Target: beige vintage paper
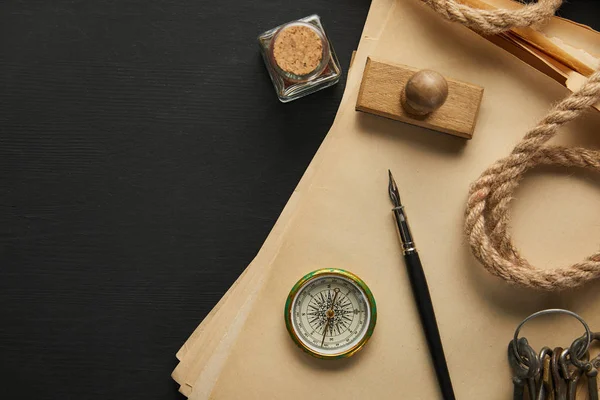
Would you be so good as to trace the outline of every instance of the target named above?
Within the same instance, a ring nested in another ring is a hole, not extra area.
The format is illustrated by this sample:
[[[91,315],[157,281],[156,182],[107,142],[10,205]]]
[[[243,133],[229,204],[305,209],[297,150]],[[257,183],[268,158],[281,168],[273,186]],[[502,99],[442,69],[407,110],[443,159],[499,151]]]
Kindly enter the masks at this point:
[[[228,327],[239,321],[238,315],[245,315],[244,309],[249,308],[253,296],[249,295],[255,292],[268,268],[263,267],[269,263],[256,259],[247,269],[189,338],[176,355],[181,362],[173,373],[173,378],[183,385],[181,391],[188,395],[191,391],[192,385],[200,373],[210,362],[217,347],[223,347],[224,338],[228,335],[228,342],[232,340]],[[531,31],[531,41],[548,40],[567,49],[581,49],[598,56],[600,47],[600,34],[588,28],[558,17],[554,17],[538,31],[519,30],[523,35]],[[278,238],[282,233],[286,225],[293,217],[293,204],[297,202],[310,175],[310,171],[317,165],[323,151],[320,151],[313,161],[311,167],[299,184],[286,209],[273,229],[261,252],[262,259],[277,249]],[[507,0],[463,0],[466,4],[484,8],[488,5],[504,8],[518,8],[524,5]],[[567,72],[555,79],[572,90],[576,90],[584,80],[583,76],[567,68]],[[374,19],[379,15],[383,16],[384,8],[390,7],[379,2],[372,8],[369,23],[370,27],[382,25]],[[533,51],[547,62],[551,62],[547,55],[543,55],[534,49],[527,47],[528,51]],[[584,62],[590,58],[580,51],[576,56]],[[590,67],[597,68],[597,62]],[[567,67],[561,66],[560,71]]]
[[[258,255],[219,303],[216,311],[210,313],[186,342],[177,355],[181,361],[171,376],[181,385],[180,391],[188,397],[196,386],[196,396],[210,388],[218,376],[220,369],[239,330],[239,326],[244,322],[254,298],[248,293],[255,293],[261,286],[270,267],[269,257],[274,257],[279,249],[281,237],[296,215],[296,209],[302,197],[305,196],[329,144],[330,140],[326,137],[288,202],[285,208]],[[388,17],[388,11],[394,5],[392,0],[381,0],[369,10],[368,22],[363,29],[363,37],[367,38],[362,42],[361,47],[366,50],[375,43],[368,38],[378,37]],[[337,115],[344,111],[341,107]],[[350,107],[347,112],[354,112]],[[342,102],[347,101],[347,96]]]
[[[318,167],[325,145],[323,144],[304,174],[264,244],[259,254],[234,283],[219,302],[189,337],[176,355],[180,362],[171,375],[181,386],[180,391],[187,396],[192,392],[194,384],[206,368],[221,359],[221,354],[227,353],[235,336],[231,331],[233,326],[243,323],[248,308],[252,303],[255,294],[260,288],[269,269],[270,264],[269,259],[277,253],[282,237],[291,222],[298,203],[312,179],[313,173]]]
[[[177,357],[181,362],[173,373],[173,378],[182,384],[182,392],[189,395],[193,384],[201,372],[211,365],[211,360],[221,358],[223,355],[214,355],[217,348],[224,354],[230,345],[224,345],[234,341],[230,326],[239,326],[252,302],[253,295],[260,286],[269,263],[263,260],[278,249],[278,238],[285,229],[285,225],[291,221],[294,209],[293,204],[297,203],[307,183],[311,170],[315,169],[323,149],[321,149],[298,186],[288,205],[273,229],[261,252],[261,256],[252,263],[190,337],[178,352]],[[599,33],[570,21],[555,17],[537,31],[531,33],[540,39],[548,38],[553,42],[567,49],[571,48],[584,49],[590,54],[598,55],[600,47]],[[462,0],[467,4],[485,8],[485,4],[506,8],[517,8],[523,5],[507,0]],[[582,75],[570,70],[557,80],[564,85],[573,90],[579,87],[584,79]],[[383,12],[390,6],[379,1],[371,10],[371,15],[365,32],[369,32],[369,27],[380,26],[381,22],[375,20],[380,16],[384,17]],[[585,62],[587,56],[580,52],[578,56],[584,55],[581,59]],[[544,62],[550,62],[544,54]],[[527,48],[531,51],[538,51]]]
[[[529,313],[545,307],[566,307],[582,314],[593,327],[600,327],[599,283],[559,295],[512,288],[483,271],[468,252],[462,233],[464,204],[469,183],[491,162],[508,153],[525,131],[544,115],[550,104],[566,95],[566,90],[466,29],[443,21],[432,12],[413,0],[397,0],[379,35],[363,37],[340,112],[328,136],[321,164],[296,209],[296,215],[281,239],[281,246],[273,259],[270,272],[212,390],[194,388],[190,398],[200,398],[208,392],[215,399],[268,399],[317,397],[437,399],[437,388],[404,270],[386,191],[386,169],[393,169],[402,192],[429,281],[457,395],[461,399],[504,399],[511,395],[510,377],[505,361],[506,345],[516,324]],[[433,68],[447,75],[486,87],[475,136],[471,142],[353,111],[362,66],[368,55],[417,67]],[[296,349],[284,329],[282,310],[287,292],[296,280],[310,270],[325,266],[344,267],[358,274],[370,285],[378,302],[379,318],[373,339],[363,351],[351,359],[329,362],[313,359]],[[529,175],[516,197],[513,220],[515,241],[533,262],[554,267],[576,260],[597,249],[600,235],[599,178],[574,171],[539,170]],[[534,344],[566,345],[580,330],[574,322],[538,321],[524,331]],[[599,148],[598,115],[592,114],[565,129],[558,141]]]
[[[326,137],[293,193],[257,256],[214,308],[187,340],[176,355],[180,362],[171,375],[181,386],[180,391],[188,397],[198,382],[196,394],[209,387],[218,376],[221,367],[239,331],[239,327],[245,320],[256,293],[262,286],[264,278],[270,267],[270,259],[276,255],[281,243],[281,238],[295,217],[297,206],[309,187],[330,142]],[[388,11],[394,5],[392,0],[379,0],[376,7],[370,7],[368,22],[363,30],[363,36],[368,39],[362,42],[361,48],[366,49],[373,43],[369,38],[378,36],[388,16]]]

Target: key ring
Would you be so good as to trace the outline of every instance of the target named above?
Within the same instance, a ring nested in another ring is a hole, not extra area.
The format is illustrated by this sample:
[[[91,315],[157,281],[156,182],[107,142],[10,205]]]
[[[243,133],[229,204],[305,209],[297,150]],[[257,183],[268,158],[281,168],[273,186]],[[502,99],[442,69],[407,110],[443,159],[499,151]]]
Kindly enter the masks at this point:
[[[575,313],[571,311],[563,309],[545,309],[532,314],[526,318],[520,323],[515,331],[514,336],[512,343],[512,349],[515,354],[518,361],[523,364],[528,365],[519,353],[517,346],[518,336],[524,324],[533,319],[540,316],[552,314],[566,314],[571,316],[575,318],[583,325],[585,329],[585,333],[586,343],[581,353],[584,354],[588,351],[591,344],[592,337],[592,333],[588,325],[582,317]]]

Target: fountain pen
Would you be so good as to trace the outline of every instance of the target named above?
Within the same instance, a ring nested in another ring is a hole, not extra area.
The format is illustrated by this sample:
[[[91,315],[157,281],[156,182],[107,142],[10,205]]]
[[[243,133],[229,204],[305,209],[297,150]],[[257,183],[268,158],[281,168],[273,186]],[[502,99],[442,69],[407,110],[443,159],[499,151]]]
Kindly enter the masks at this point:
[[[388,192],[394,206],[393,210],[398,229],[410,282],[427,342],[441,392],[444,400],[455,400],[454,392],[448,369],[431,298],[423,268],[409,227],[404,207],[401,202],[399,192],[391,171],[388,170],[389,176]]]

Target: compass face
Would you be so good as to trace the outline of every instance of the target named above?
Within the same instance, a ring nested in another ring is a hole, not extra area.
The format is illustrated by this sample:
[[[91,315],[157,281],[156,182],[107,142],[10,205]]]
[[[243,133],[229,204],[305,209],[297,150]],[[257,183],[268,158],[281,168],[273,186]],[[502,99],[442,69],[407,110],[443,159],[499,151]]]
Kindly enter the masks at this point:
[[[375,323],[376,315],[375,302],[367,286],[357,277],[346,271],[335,269],[326,269],[313,272],[299,281],[290,294],[288,309],[286,309],[286,318],[288,322],[288,329],[293,338],[303,349],[316,356],[324,358],[336,358],[352,355],[364,345],[372,333]]]

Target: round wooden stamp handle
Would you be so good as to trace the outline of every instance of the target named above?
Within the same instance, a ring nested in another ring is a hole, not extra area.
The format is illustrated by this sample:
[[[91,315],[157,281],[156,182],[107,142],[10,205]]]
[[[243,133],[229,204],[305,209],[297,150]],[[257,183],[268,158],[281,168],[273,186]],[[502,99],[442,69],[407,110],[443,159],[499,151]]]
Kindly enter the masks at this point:
[[[437,72],[430,70],[421,70],[413,75],[407,82],[402,94],[402,104],[406,112],[415,115],[423,116],[432,112],[440,108],[446,100],[448,95],[448,84],[445,78]]]

